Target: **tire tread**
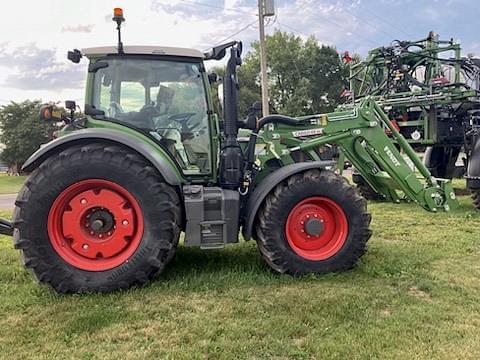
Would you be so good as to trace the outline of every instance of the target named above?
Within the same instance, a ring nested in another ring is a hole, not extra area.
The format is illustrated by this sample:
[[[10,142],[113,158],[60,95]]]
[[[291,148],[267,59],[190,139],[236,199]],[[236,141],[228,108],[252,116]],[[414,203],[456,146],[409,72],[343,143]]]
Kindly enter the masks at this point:
[[[25,267],[31,270],[39,282],[48,284],[60,293],[81,292],[108,292],[119,289],[124,289],[134,285],[143,285],[150,281],[156,273],[164,269],[168,262],[173,258],[179,239],[181,218],[180,203],[178,195],[174,189],[167,185],[159,173],[139,155],[131,152],[120,146],[102,143],[93,143],[85,145],[79,145],[68,148],[44,161],[29,177],[17,198],[13,223],[15,228],[14,235],[14,247],[20,251]],[[163,215],[167,220],[161,221],[160,232],[170,234],[158,242],[156,250],[143,261],[141,269],[127,278],[123,278],[116,282],[112,281],[107,284],[95,284],[89,280],[91,276],[87,275],[81,281],[72,281],[73,273],[58,268],[53,264],[48,264],[42,255],[43,251],[53,251],[37,244],[28,232],[28,224],[24,221],[35,206],[41,206],[34,195],[43,191],[39,184],[46,178],[51,178],[57,167],[75,164],[86,164],[94,159],[98,161],[116,163],[128,169],[137,177],[137,181],[141,181],[145,184],[150,197],[159,199],[156,208],[168,213]],[[82,281],[82,286],[78,285]]]
[[[320,187],[329,187],[339,193],[343,193],[345,198],[352,203],[358,215],[352,221],[351,226],[355,228],[356,235],[350,252],[334,263],[321,267],[318,273],[347,270],[353,268],[367,249],[367,242],[373,233],[369,228],[371,216],[367,211],[367,205],[366,201],[355,188],[350,185],[346,179],[329,171],[315,169],[294,175],[277,185],[266,198],[259,212],[256,223],[257,242],[259,250],[267,264],[278,272],[296,276],[312,272],[307,270],[291,260],[280,247],[278,242],[279,232],[272,229],[282,229],[283,224],[278,217],[282,200],[289,196],[293,193],[294,189],[299,187],[306,183],[314,183]]]

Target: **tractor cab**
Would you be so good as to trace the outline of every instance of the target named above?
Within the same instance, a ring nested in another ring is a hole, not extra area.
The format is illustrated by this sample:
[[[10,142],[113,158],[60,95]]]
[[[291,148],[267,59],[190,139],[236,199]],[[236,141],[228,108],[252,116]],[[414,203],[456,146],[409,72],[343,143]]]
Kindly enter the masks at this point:
[[[89,59],[89,73],[87,79],[87,91],[85,113],[94,119],[115,122],[139,130],[161,145],[175,161],[185,174],[208,174],[212,171],[211,129],[216,129],[212,125],[213,120],[208,80],[203,64],[204,55],[197,50],[180,48],[137,46],[125,46],[120,54],[116,47],[100,47],[83,49],[81,54]]]
[[[85,117],[80,120],[80,126],[76,126],[73,111],[71,118],[61,118],[67,125],[61,135],[83,128],[103,128],[125,132],[125,127],[132,129],[135,136],[144,135],[139,140],[153,142],[147,153],[160,152],[162,157],[167,157],[176,170],[172,178],[190,181],[193,177],[198,181],[216,181],[218,174],[217,166],[219,159],[218,141],[220,136],[218,116],[213,111],[210,83],[218,80],[217,76],[208,76],[203,62],[207,60],[222,60],[230,48],[230,58],[225,75],[224,98],[224,114],[234,126],[225,126],[232,130],[230,136],[236,139],[237,107],[236,95],[238,86],[236,82],[236,70],[240,60],[242,46],[240,42],[233,41],[217,46],[205,53],[193,49],[174,47],[150,46],[124,46],[121,37],[121,24],[125,21],[122,9],[115,7],[113,21],[117,23],[118,39],[117,46],[94,47],[80,50],[76,49],[68,52],[68,59],[78,64],[84,56],[89,60],[85,104]],[[53,109],[50,105],[40,111],[45,120],[51,120]]]

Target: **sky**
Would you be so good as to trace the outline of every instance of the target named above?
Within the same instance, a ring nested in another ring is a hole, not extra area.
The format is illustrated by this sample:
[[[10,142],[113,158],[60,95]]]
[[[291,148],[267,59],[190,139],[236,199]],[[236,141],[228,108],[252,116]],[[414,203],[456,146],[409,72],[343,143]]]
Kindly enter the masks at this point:
[[[204,50],[223,41],[234,39],[243,41],[247,50],[250,43],[258,38],[257,0],[58,0],[4,0],[1,14],[0,31],[0,106],[12,101],[22,101],[26,99],[40,99],[45,102],[71,100],[83,104],[86,61],[78,65],[70,63],[66,58],[67,51],[72,49],[116,44],[115,26],[111,20],[113,7],[123,7],[126,19],[123,28],[124,45],[156,45],[189,47]],[[277,30],[292,32],[303,38],[313,35],[320,43],[335,46],[338,50],[365,55],[369,49],[389,44],[393,39],[412,40],[424,39],[432,29],[444,39],[452,39],[462,42],[465,54],[472,53],[480,56],[480,37],[478,33],[478,20],[480,16],[480,0],[275,0],[276,15],[267,19],[266,34]]]

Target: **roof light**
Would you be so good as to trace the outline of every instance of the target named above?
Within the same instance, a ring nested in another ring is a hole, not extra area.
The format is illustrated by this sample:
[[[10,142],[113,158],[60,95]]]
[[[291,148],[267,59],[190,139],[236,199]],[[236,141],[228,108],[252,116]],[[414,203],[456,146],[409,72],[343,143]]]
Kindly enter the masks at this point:
[[[113,9],[114,15],[114,17],[123,17],[123,9],[121,8],[115,8]]]
[[[119,54],[123,54],[123,44],[121,38],[121,23],[125,21],[125,19],[123,16],[123,9],[121,8],[114,8],[113,11],[114,15],[112,19],[117,25],[118,37],[118,46],[117,46]]]

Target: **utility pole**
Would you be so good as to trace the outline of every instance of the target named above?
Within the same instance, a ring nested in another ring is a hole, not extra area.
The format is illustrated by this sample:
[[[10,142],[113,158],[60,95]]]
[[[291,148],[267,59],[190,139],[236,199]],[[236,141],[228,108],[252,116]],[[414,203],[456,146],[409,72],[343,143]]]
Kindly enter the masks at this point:
[[[265,11],[265,0],[258,0],[259,31],[260,39],[260,56],[261,78],[262,104],[263,116],[269,115],[269,108],[268,89],[267,66],[266,52],[265,35],[264,23]]]

